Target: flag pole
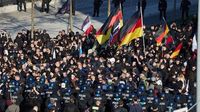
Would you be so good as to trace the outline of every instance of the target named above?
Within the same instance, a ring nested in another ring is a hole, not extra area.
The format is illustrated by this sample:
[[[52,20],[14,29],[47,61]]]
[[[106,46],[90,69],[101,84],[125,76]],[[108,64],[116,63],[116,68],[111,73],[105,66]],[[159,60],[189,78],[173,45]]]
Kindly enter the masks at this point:
[[[111,7],[110,0],[108,0],[108,17],[110,15],[110,11]]]
[[[72,31],[73,30],[73,26],[71,25],[73,24],[72,21],[73,23],[72,12],[72,0],[70,0],[70,30]]]
[[[140,0],[140,11],[141,15],[142,25],[143,37],[143,49],[144,55],[146,58],[145,51],[146,53],[145,48],[146,50],[145,43],[144,35],[144,31],[143,27],[144,29],[143,25],[144,26],[143,22],[143,18],[142,7],[142,1]]]
[[[35,38],[34,37],[34,0],[32,0],[31,7],[31,39]]]
[[[200,101],[200,1],[198,1],[198,26],[197,30],[198,28],[197,36],[198,34],[197,45],[197,75],[196,73],[197,77],[197,89],[196,92],[197,90],[196,97],[197,107],[196,111],[199,112],[200,112],[200,103],[197,101]]]

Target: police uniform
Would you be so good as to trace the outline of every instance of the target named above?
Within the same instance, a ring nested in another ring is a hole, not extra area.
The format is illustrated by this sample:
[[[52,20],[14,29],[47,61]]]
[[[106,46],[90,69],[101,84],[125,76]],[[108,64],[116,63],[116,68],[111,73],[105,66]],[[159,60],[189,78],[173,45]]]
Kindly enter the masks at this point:
[[[114,0],[111,2],[115,4],[114,5],[115,8],[119,7],[120,3],[123,11],[123,3],[126,1],[124,0]]]
[[[47,8],[46,9],[47,14],[49,11],[49,3],[52,1],[50,0],[42,0],[42,7],[41,11],[44,12],[45,10],[45,4]]]
[[[191,4],[192,3],[188,0],[182,0],[181,4],[182,16],[182,20],[186,20],[184,19],[188,18],[189,14],[189,7]]]
[[[103,1],[101,0],[94,0],[94,4],[93,2],[94,6],[94,8],[93,17],[97,16],[98,18],[99,14],[100,6],[102,5]]]
[[[88,89],[84,86],[83,86],[78,94],[78,105],[79,109],[81,112],[86,110],[87,108],[88,110],[88,106],[86,105],[91,105],[92,101],[93,102],[90,98],[91,98],[91,96],[87,91],[86,89]]]
[[[176,108],[177,109],[183,108],[182,107],[182,105],[181,96],[177,95],[175,98],[176,106],[175,104]]]
[[[139,102],[141,106],[143,111],[146,112],[147,112],[147,103],[146,103],[147,101],[147,97],[146,96],[142,96],[139,100]]]
[[[103,96],[102,97],[101,93],[96,93],[94,97],[94,105],[92,107],[92,111],[99,112],[104,112],[105,111],[105,107],[104,104],[105,104]],[[97,103],[99,100],[100,104],[101,105],[96,105],[96,101]]]
[[[138,3],[138,11],[140,11],[140,6],[142,9],[142,13],[144,17],[144,11],[146,7],[146,0],[139,0]]]
[[[114,96],[112,102],[112,108],[111,106],[112,110],[113,111],[118,108],[120,100],[121,100],[121,95],[117,93],[114,93]]]
[[[149,93],[147,97],[147,110],[150,110],[153,105],[154,98],[153,93],[153,89],[152,91],[150,88]]]
[[[159,103],[159,110],[160,112],[164,112],[168,109],[166,109],[167,104],[166,106],[166,100],[164,95],[162,96],[161,97]]]
[[[159,0],[159,5],[158,6],[160,13],[160,20],[164,17],[166,20],[166,15],[167,5],[167,1],[165,0]]]
[[[19,81],[15,80],[11,80],[9,86],[8,91],[10,95],[11,100],[12,99],[15,99],[16,100],[16,104],[21,105],[19,104],[23,101],[23,97],[21,91],[22,93],[22,89]]]
[[[22,3],[24,7],[24,11],[26,11],[26,4],[25,0],[18,0],[18,4],[17,2],[18,6],[18,11],[22,11]]]

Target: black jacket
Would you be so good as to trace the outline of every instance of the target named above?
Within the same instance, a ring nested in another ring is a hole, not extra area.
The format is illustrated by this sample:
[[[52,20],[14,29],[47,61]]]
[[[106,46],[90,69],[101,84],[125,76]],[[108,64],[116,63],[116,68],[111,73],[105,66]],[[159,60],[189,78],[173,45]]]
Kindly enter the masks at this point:
[[[167,8],[167,1],[165,0],[160,0],[159,2],[159,6],[158,7],[160,11],[165,11]]]
[[[70,104],[66,105],[63,112],[79,112],[79,111],[78,107],[74,104],[72,103],[68,103]]]

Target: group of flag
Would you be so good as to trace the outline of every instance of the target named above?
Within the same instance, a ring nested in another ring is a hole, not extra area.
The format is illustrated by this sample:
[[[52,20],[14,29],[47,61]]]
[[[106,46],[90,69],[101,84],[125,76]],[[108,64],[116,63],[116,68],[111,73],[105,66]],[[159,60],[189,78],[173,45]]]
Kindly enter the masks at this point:
[[[142,21],[142,17],[139,12],[134,13],[129,20],[126,21],[124,25],[123,24],[123,19],[122,12],[120,8],[116,8],[109,16],[106,21],[96,34],[96,38],[99,44],[101,45],[107,42],[107,40],[109,45],[113,45],[113,44],[117,43],[119,47],[129,44],[133,39],[140,37],[143,35]]]
[[[128,45],[132,40],[143,36],[144,35],[143,28],[143,19],[141,13],[139,12],[134,13],[125,23],[123,26],[123,19],[122,12],[120,8],[116,8],[109,16],[105,22],[102,26],[97,32],[96,35],[96,39],[100,45],[102,45],[106,43],[111,46],[111,45],[116,44],[120,47],[124,45]],[[172,36],[169,32],[170,32],[169,28],[167,24],[164,19],[164,23],[160,29],[156,32],[154,36],[155,37],[155,41],[159,47],[161,45],[164,43],[167,46],[173,43],[174,45],[174,40]],[[93,29],[94,28],[88,16],[83,23],[82,28],[86,35],[88,35]],[[183,44],[181,41],[172,53],[170,57],[171,59],[176,58],[179,54],[183,46]],[[193,44],[192,51],[197,48],[197,45],[196,38],[193,38]]]

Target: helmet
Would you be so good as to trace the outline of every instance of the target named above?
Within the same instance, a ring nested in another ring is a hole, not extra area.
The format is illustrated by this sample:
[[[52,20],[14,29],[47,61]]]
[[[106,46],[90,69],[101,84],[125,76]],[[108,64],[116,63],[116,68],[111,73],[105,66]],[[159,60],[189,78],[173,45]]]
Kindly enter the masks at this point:
[[[125,90],[130,90],[130,86],[128,85],[126,85],[125,88]]]
[[[102,89],[101,85],[99,85],[98,84],[97,89]]]
[[[140,85],[139,89],[143,92],[145,91],[145,86],[144,85]]]
[[[64,83],[68,84],[69,83],[68,79],[65,78],[63,81]]]
[[[91,80],[87,80],[86,83],[86,85],[91,86],[92,83]]]
[[[122,92],[122,89],[121,88],[117,88],[117,92],[120,93]]]
[[[125,84],[121,83],[121,85],[120,83],[118,87],[122,89],[126,88],[125,87]]]
[[[113,89],[112,85],[109,85],[107,88],[108,91],[112,91]]]
[[[79,87],[80,86],[83,85],[83,80],[80,79],[78,82]]]
[[[54,85],[54,83],[50,83],[48,88],[51,89],[53,89]]]
[[[72,94],[72,89],[71,88],[67,88],[65,92],[65,96],[66,94],[67,96]]]
[[[153,93],[153,89],[149,89],[148,93],[149,91],[149,95],[152,95]]]
[[[100,94],[101,92],[101,90],[97,89],[95,93],[96,94]]]
[[[177,95],[175,99],[177,103],[179,100],[180,102],[180,98],[181,99],[179,95]]]
[[[81,87],[80,92],[84,92],[87,88],[88,87],[84,85],[84,86]]]
[[[143,92],[141,92],[143,91],[139,89],[137,92],[137,95],[140,96],[141,96]]]
[[[190,95],[188,95],[187,99],[190,100],[192,100],[192,96]]]
[[[45,76],[42,75],[40,78],[39,82],[41,83],[39,84],[44,84],[45,82]]]
[[[187,104],[189,105],[188,106],[189,108],[193,106],[193,103],[191,102]]]
[[[159,103],[159,99],[156,97],[154,97],[154,103]]]
[[[147,98],[146,96],[142,96],[140,99],[140,102],[146,102]]]

